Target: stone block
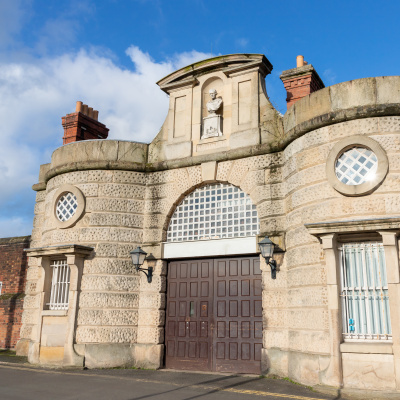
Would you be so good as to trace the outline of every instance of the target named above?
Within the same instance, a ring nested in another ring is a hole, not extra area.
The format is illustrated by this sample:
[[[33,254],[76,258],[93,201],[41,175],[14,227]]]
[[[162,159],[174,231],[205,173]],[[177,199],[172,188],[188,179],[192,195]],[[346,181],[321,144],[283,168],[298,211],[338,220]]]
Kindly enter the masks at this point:
[[[134,346],[123,344],[87,344],[85,347],[85,367],[90,368],[110,368],[122,366],[129,366],[134,365],[135,361],[134,354]]]
[[[138,322],[138,311],[129,309],[130,310],[122,310],[114,309],[116,310],[99,309],[95,310],[89,309],[80,309],[78,315],[78,325],[87,326],[114,326],[112,325],[121,326],[137,326]]]
[[[366,78],[340,83],[330,87],[330,95],[332,111],[336,111],[350,108],[371,105],[376,103],[376,83],[375,78]]]
[[[137,199],[144,199],[145,191],[145,186],[114,183],[108,183],[106,184],[101,184],[99,187],[99,196],[106,197],[120,198]]]
[[[200,166],[194,166],[187,168],[187,170],[191,186],[196,186],[202,183],[202,167]]]
[[[396,76],[385,76],[381,77],[375,77],[376,85],[376,95],[378,104],[391,104],[399,102],[400,94],[400,79]]]
[[[274,348],[266,349],[262,348],[261,374],[266,374],[279,375],[277,376],[287,377],[288,373],[288,352],[283,350]]]
[[[149,344],[147,343],[155,344],[159,344],[163,343],[164,339],[164,327],[150,326],[142,326],[138,325],[137,342],[139,343]]]
[[[288,331],[285,329],[264,329],[263,334],[263,348],[271,349],[275,349],[275,348],[283,350],[287,350],[289,345],[288,336]]]
[[[83,193],[85,197],[95,197],[98,195],[99,185],[97,184],[88,184],[84,183],[82,184],[76,184],[76,188],[77,186]]]
[[[133,265],[131,259],[121,260],[122,259],[117,259],[99,258],[97,257],[91,260],[86,260],[84,266],[84,274],[100,274],[123,275],[131,275],[135,276],[138,275],[135,270]]]
[[[311,287],[306,287],[289,289],[287,294],[289,307],[299,307],[301,308],[306,307],[327,306],[328,302],[327,295],[327,288],[324,286],[319,287],[317,286],[309,286]]]
[[[351,388],[377,390],[391,390],[395,389],[395,385],[394,362],[393,355],[389,354],[366,354],[344,353],[342,355],[343,375],[344,387]]]
[[[113,171],[113,181],[116,183],[121,183],[134,184],[145,185],[146,183],[146,174],[141,172],[131,171],[125,171],[115,170],[117,171]]]
[[[135,344],[134,348],[135,366],[139,368],[150,369],[158,369],[163,366],[164,344]]]
[[[135,343],[137,336],[137,327],[124,327],[118,326],[118,327],[84,326],[78,326],[76,333],[76,339],[78,344],[99,343]]]
[[[289,330],[289,349],[293,351],[308,353],[312,353],[317,354],[317,353],[326,355],[330,353],[330,336],[329,331],[323,331],[293,330]]]
[[[87,171],[87,181],[88,183],[95,182],[97,183],[112,182],[113,180],[114,171],[100,170],[91,170]]]
[[[49,347],[41,346],[40,351],[40,364],[47,365],[60,365],[63,363],[64,353],[64,347]]]
[[[83,308],[119,308],[123,309],[128,308],[138,308],[138,294],[134,293],[108,293],[86,292],[83,291],[80,296],[80,307]]]
[[[229,139],[229,146],[232,150],[233,149],[244,147],[255,146],[259,144],[260,144],[260,134],[258,129],[250,129],[244,131],[232,133]]]
[[[217,165],[216,161],[209,161],[211,162],[202,163],[201,166],[202,180],[203,182],[212,181],[212,182],[216,180]]]
[[[134,292],[139,289],[139,276],[132,276],[110,275],[105,276],[103,275],[99,276],[93,275],[85,275],[82,277],[81,290],[111,291],[119,291]]]
[[[139,243],[143,242],[142,241],[143,235],[143,231],[139,229],[134,229],[114,228],[110,228],[110,240],[120,242]],[[124,258],[129,256],[129,251],[128,253],[120,253],[120,250],[125,251],[125,247],[123,250],[120,249],[120,244],[117,251],[118,256]],[[125,254],[121,256],[120,254]],[[130,249],[133,250],[133,248]]]
[[[165,156],[167,160],[172,160],[182,158],[190,157],[192,153],[192,143],[191,141],[188,141],[184,142],[176,143],[165,146]]]

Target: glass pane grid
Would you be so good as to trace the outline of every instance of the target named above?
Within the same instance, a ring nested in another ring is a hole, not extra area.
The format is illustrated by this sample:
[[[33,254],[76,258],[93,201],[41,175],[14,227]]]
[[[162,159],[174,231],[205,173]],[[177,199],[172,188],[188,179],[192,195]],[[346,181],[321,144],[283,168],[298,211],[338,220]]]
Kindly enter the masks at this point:
[[[69,192],[60,197],[56,207],[56,214],[58,219],[62,222],[69,220],[75,213],[78,206],[78,204],[76,196],[72,193]]]
[[[335,166],[335,172],[338,179],[342,182],[348,185],[359,185],[374,178],[377,170],[378,162],[376,155],[369,149],[361,147],[353,147],[343,153],[338,159]]]
[[[50,301],[48,304],[50,310],[68,310],[69,297],[70,275],[70,269],[67,264],[66,260],[58,260],[52,262],[51,266],[52,270],[52,279],[50,297]]]
[[[249,196],[235,186],[224,184],[210,184],[197,189],[186,197],[179,205],[176,209],[171,219],[167,235],[167,242],[199,240],[254,236],[259,233],[259,221],[257,211]]]
[[[344,245],[340,248],[341,256],[341,289],[343,324],[344,329],[343,334],[345,339],[360,340],[391,340],[392,338],[388,292],[388,288],[383,244],[379,243],[353,243]]]

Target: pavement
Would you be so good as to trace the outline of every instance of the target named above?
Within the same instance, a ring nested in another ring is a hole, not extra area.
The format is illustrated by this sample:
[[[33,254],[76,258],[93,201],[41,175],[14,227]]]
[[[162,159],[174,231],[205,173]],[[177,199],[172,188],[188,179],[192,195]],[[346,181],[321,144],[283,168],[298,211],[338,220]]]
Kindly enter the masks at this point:
[[[190,400],[194,399],[207,400],[244,400],[251,399],[282,400],[286,399],[307,400],[346,400],[339,395],[327,395],[315,392],[308,388],[284,379],[278,379],[253,375],[233,375],[209,373],[198,373],[167,370],[113,369],[84,370],[80,369],[54,369],[35,366],[28,364],[25,357],[17,357],[11,353],[7,354],[0,350],[0,400],[45,400],[49,399],[72,400],[139,400],[143,399],[156,400]]]

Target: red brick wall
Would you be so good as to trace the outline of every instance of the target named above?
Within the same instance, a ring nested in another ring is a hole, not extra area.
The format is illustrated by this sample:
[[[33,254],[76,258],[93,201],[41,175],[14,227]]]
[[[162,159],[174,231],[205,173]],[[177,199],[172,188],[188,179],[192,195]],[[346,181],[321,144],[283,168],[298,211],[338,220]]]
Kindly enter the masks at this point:
[[[2,282],[2,289],[0,297],[0,348],[14,348],[19,338],[23,305],[23,294],[25,286],[27,263],[27,256],[22,250],[29,247],[30,235],[23,237],[17,237],[0,239],[0,282]]]

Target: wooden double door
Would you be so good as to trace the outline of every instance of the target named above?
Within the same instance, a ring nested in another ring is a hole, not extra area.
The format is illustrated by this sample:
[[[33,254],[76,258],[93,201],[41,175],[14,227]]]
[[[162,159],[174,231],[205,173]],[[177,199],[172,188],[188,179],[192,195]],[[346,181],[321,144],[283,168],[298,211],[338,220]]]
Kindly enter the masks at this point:
[[[258,256],[173,261],[169,263],[166,320],[166,367],[175,369],[260,374],[260,366],[262,343],[262,303],[261,274]]]

